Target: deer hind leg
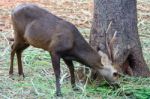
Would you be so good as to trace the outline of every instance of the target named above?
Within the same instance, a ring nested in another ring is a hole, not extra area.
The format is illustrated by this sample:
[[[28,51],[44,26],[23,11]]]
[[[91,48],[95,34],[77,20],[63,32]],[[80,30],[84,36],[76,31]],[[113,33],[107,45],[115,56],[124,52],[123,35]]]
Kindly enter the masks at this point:
[[[13,73],[13,68],[14,56],[16,52],[16,44],[14,42],[11,47],[11,53],[10,62],[10,66],[9,75],[12,75]]]
[[[18,49],[16,51],[17,58],[18,64],[18,73],[21,77],[21,74],[24,78],[24,76],[23,70],[21,57],[23,50],[24,50],[30,45],[28,44],[18,44],[20,45]]]
[[[15,53],[17,54],[18,68],[19,75],[23,75],[22,63],[21,59],[21,55],[22,51],[28,47],[29,45],[30,44],[18,43],[19,41],[16,42],[16,41],[12,44],[11,49],[11,54],[10,61],[11,59],[10,64],[9,76],[10,75],[14,74],[13,73],[13,65]]]

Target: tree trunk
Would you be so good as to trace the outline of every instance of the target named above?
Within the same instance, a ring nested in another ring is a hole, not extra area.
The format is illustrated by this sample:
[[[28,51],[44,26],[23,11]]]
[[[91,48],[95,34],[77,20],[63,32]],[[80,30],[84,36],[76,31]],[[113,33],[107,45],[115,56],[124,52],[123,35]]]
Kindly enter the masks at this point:
[[[146,64],[143,56],[142,51],[141,45],[138,33],[137,22],[137,10],[136,6],[137,2],[136,0],[94,0],[94,16],[91,30],[90,41],[91,46],[95,49],[99,48],[98,47],[104,52],[108,54],[107,48],[106,45],[106,37],[108,41],[108,44],[114,33],[117,32],[116,39],[112,46],[111,50],[113,59],[112,61],[115,66],[117,66],[121,69],[123,73],[135,76],[150,76],[150,72]],[[111,26],[106,35],[106,29],[107,31],[108,25],[112,22]]]

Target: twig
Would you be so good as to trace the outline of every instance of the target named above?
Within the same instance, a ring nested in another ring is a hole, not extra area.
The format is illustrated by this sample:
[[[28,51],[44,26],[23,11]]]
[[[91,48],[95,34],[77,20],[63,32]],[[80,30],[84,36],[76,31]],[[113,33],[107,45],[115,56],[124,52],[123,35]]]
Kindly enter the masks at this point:
[[[139,35],[142,37],[150,38],[150,35],[142,34]]]
[[[2,35],[7,42],[8,46],[9,44],[9,42],[6,36],[2,34]]]
[[[63,80],[66,78],[67,74],[66,72],[61,78],[60,80],[60,84],[62,84]]]
[[[81,67],[84,68],[84,73],[86,68],[87,70],[88,68],[89,73],[87,74],[86,75],[86,79],[85,83],[83,87],[79,86],[78,86],[82,91],[85,95],[86,93],[85,92],[88,81],[91,75],[91,69],[89,67],[79,66],[77,67]]]
[[[35,86],[33,82],[33,79],[31,79],[31,82],[36,94],[39,96],[40,94]]]
[[[44,75],[46,75],[46,76],[50,74],[44,69],[42,69]]]

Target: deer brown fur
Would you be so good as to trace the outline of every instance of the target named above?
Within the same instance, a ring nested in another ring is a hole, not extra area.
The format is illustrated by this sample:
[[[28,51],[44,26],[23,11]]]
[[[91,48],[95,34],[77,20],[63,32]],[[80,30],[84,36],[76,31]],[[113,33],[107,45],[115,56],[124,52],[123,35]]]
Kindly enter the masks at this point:
[[[74,66],[72,61],[76,61],[81,63],[100,72],[100,74],[106,78],[110,83],[114,83],[116,80],[116,76],[115,78],[114,73],[118,72],[112,67],[108,67],[106,68],[108,69],[104,70],[105,66],[102,63],[100,58],[104,56],[100,56],[96,51],[91,48],[89,44],[88,44],[75,26],[69,22],[66,21],[54,15],[48,11],[35,5],[31,4],[25,4],[17,7],[13,10],[11,15],[14,31],[14,41],[12,46],[11,55],[11,61],[9,75],[13,74],[13,63],[15,52],[17,56],[18,66],[18,71],[19,75],[24,75],[23,70],[21,57],[22,53],[25,49],[31,45],[35,47],[43,49],[49,52],[51,56],[52,62],[53,67],[56,78],[56,93],[58,96],[61,95],[59,78],[60,80],[60,58],[62,58],[68,67],[70,71],[71,77],[71,81],[72,87],[75,87]]]

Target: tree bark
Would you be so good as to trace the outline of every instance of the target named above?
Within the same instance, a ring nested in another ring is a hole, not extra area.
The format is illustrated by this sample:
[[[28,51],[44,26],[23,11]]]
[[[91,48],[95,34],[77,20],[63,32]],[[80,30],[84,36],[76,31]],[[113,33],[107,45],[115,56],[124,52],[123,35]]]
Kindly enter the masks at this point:
[[[114,65],[119,67],[125,75],[126,74],[127,74],[135,76],[150,76],[150,72],[148,67],[145,61],[142,53],[142,49],[138,33],[137,22],[137,10],[136,6],[137,2],[136,0],[94,0],[94,16],[91,30],[90,41],[91,46],[95,49],[99,48],[104,52],[108,54],[107,48],[106,45],[106,37],[108,41],[108,44],[116,30],[117,33],[116,38],[116,39],[111,48],[113,60],[112,61]],[[112,23],[106,35],[106,31],[111,21]]]

